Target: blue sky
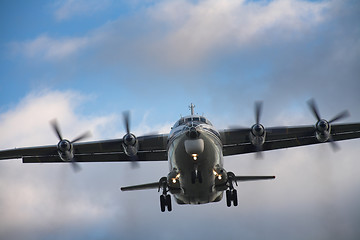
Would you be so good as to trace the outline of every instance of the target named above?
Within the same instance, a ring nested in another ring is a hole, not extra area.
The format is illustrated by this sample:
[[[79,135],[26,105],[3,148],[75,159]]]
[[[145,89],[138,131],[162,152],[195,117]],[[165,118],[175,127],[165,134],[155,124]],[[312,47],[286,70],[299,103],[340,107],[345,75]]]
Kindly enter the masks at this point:
[[[350,0],[307,1],[301,0],[246,1],[242,0],[164,1],[126,1],[61,0],[55,1],[0,1],[0,149],[58,143],[49,125],[50,120],[57,118],[65,135],[70,139],[88,130],[93,132],[91,140],[123,137],[122,111],[131,110],[132,129],[138,135],[156,132],[168,132],[171,126],[180,116],[189,114],[188,106],[192,101],[196,106],[195,111],[206,116],[220,129],[230,126],[251,126],[254,121],[253,105],[256,100],[264,100],[262,122],[265,126],[315,124],[314,120],[305,101],[313,97],[317,100],[322,117],[329,119],[345,108],[352,114],[345,122],[359,122],[360,116],[360,64],[359,2]],[[328,239],[334,236],[344,239],[358,239],[360,216],[358,209],[359,187],[358,139],[341,143],[341,151],[333,153],[327,145],[277,151],[266,153],[264,161],[256,161],[252,154],[225,159],[225,168],[238,174],[275,174],[278,178],[273,182],[247,183],[239,187],[240,207],[228,209],[223,202],[201,206],[175,206],[172,213],[160,214],[157,191],[122,193],[118,190],[120,186],[156,181],[168,173],[167,163],[142,163],[141,168],[133,170],[128,164],[84,164],[82,173],[74,174],[66,164],[22,164],[20,160],[3,161],[0,165],[0,220],[0,238],[19,239],[30,236],[34,239],[84,238],[89,239],[134,239],[155,238],[160,239],[211,236],[250,239]],[[217,228],[216,234],[208,231]]]

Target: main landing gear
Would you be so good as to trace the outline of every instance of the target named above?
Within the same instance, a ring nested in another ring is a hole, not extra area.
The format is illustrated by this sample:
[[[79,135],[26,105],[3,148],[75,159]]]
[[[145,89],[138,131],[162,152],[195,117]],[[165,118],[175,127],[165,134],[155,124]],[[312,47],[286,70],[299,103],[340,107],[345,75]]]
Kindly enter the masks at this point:
[[[238,204],[237,191],[238,190],[234,189],[234,185],[233,184],[234,182],[237,187],[237,183],[235,178],[235,174],[231,172],[228,172],[228,180],[227,187],[228,185],[228,190],[226,190],[226,198],[227,206],[230,207],[233,202],[233,206],[237,206]]]
[[[160,197],[160,207],[162,212],[165,212],[167,206],[167,209],[169,212],[173,210],[172,209],[171,197],[168,193],[169,189],[168,188],[167,179],[166,177],[162,177],[159,182],[159,187],[158,191],[160,192],[160,189],[162,189],[162,194]]]

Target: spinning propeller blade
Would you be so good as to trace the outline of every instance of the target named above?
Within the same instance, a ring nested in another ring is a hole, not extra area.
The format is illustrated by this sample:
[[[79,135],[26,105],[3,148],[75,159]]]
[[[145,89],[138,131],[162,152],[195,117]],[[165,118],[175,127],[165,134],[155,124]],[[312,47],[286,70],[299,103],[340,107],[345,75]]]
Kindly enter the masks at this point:
[[[328,122],[330,123],[335,122],[348,117],[350,116],[350,113],[346,110],[342,112],[337,115],[332,119]]]
[[[262,110],[262,103],[261,101],[257,101],[255,104],[255,116],[256,124],[259,124],[260,120],[260,118]]]
[[[123,116],[125,127],[127,134],[130,134],[130,115],[129,111],[125,111],[124,113],[123,111]]]
[[[74,143],[90,137],[91,137],[91,133],[88,131],[84,133],[73,140],[72,139],[71,143]]]
[[[58,124],[56,119],[52,120],[51,123],[52,127],[59,139],[61,141],[63,140]]]
[[[322,120],[321,119],[319,112],[314,99],[310,99],[308,102],[310,108],[313,114],[317,120],[318,121]]]

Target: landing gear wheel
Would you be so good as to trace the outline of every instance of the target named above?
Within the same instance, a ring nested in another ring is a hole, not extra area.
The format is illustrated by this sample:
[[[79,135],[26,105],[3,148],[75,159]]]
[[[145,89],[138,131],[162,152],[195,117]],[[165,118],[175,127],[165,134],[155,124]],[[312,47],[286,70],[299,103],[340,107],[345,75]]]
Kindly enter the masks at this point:
[[[166,204],[165,196],[163,195],[161,195],[160,198],[160,202],[161,212],[165,212],[165,208]]]
[[[196,172],[194,171],[192,171],[191,176],[191,180],[192,184],[195,184],[196,178]]]
[[[198,171],[197,174],[197,176],[199,183],[202,183],[202,176],[200,171]]]
[[[233,205],[236,206],[238,205],[237,190],[234,189],[232,192],[232,197]]]
[[[171,197],[172,196],[168,195],[166,197],[166,203],[168,211],[171,212],[172,210]]]
[[[230,207],[232,202],[234,207],[238,205],[237,190],[233,189],[234,190],[227,190],[226,193],[226,198],[227,206]]]
[[[230,207],[231,205],[231,198],[232,200],[231,196],[231,192],[232,191],[228,190],[226,192],[226,198],[227,206]]]
[[[167,206],[167,209],[169,212],[173,210],[172,209],[171,197],[168,193],[167,195],[161,195],[160,198],[160,204],[161,212],[165,212]]]

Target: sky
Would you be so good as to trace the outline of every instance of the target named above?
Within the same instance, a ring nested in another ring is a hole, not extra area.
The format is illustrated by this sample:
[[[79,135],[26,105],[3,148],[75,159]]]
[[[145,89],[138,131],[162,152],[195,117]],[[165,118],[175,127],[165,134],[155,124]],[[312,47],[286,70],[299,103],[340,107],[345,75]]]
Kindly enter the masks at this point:
[[[266,127],[280,126],[312,125],[316,122],[305,102],[311,98],[316,100],[322,117],[328,120],[346,108],[352,115],[342,122],[360,122],[360,20],[360,3],[355,0],[202,0],[125,1],[103,0],[13,1],[1,0],[0,5],[0,149],[57,144],[57,138],[48,122],[56,118],[65,137],[73,139],[89,129],[93,135],[88,141],[121,138],[125,132],[122,116],[123,110],[131,111],[131,130],[138,136],[150,133],[168,133],[172,125],[182,116],[189,114],[188,106],[192,103],[196,104],[195,112],[204,115],[220,130],[233,126],[250,127],[254,122],[254,103],[258,100],[264,101],[261,123]],[[227,208],[225,201],[197,206],[174,204],[172,212],[160,213],[158,191],[119,192],[119,187],[157,181],[168,173],[167,162],[141,163],[139,168],[133,169],[129,163],[81,163],[82,172],[74,173],[68,164],[24,164],[19,160],[0,161],[0,239],[170,239],[213,239],[226,237],[233,239],[359,239],[360,210],[359,139],[338,143],[342,150],[335,152],[326,144],[266,152],[261,160],[250,154],[226,157],[224,168],[239,175],[275,175],[277,180],[242,183],[238,187],[239,207]]]

